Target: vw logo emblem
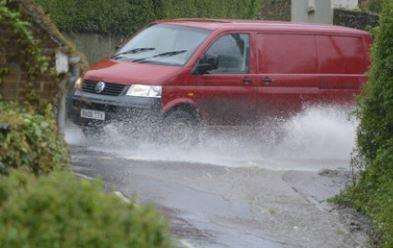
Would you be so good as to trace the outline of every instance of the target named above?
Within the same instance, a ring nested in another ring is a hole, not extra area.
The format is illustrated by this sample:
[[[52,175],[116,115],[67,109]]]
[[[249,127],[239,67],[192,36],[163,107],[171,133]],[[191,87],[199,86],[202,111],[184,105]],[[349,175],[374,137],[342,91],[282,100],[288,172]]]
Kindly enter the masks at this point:
[[[100,81],[100,82],[97,83],[95,87],[95,92],[98,93],[98,94],[103,92],[106,86],[105,82]]]

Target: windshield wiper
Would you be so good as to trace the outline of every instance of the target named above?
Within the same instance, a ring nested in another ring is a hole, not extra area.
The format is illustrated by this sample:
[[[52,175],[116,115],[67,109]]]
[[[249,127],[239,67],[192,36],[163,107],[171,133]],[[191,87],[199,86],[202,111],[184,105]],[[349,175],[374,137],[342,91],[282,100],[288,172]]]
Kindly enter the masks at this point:
[[[121,55],[130,54],[134,54],[145,51],[151,51],[155,50],[155,48],[151,48],[148,47],[144,48],[138,48],[132,49],[116,54],[110,58],[116,58]]]
[[[187,50],[180,50],[176,51],[173,51],[161,53],[153,56],[154,57],[159,57],[172,56],[180,54],[187,52]]]
[[[152,58],[161,57],[168,57],[173,56],[187,52],[189,50],[179,50],[175,51],[171,51],[162,53],[149,57],[142,58],[133,60],[133,62],[141,62]]]

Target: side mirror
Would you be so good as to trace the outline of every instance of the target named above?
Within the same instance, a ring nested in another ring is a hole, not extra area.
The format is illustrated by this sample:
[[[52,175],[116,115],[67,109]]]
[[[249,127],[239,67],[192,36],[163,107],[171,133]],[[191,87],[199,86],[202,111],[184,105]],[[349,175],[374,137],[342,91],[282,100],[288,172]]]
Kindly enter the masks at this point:
[[[210,55],[206,55],[201,59],[200,59],[196,66],[194,70],[194,74],[201,75],[208,73],[210,71],[217,69],[219,64],[218,57]]]

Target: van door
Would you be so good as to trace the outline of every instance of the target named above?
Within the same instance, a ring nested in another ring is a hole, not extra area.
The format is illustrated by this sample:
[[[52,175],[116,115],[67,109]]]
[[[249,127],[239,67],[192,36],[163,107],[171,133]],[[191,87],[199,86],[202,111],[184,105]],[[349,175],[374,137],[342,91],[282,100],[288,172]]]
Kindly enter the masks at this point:
[[[195,95],[194,99],[203,118],[208,124],[217,125],[238,125],[247,123],[255,117],[255,89],[254,87],[255,77],[250,76],[255,67],[252,63],[251,43],[252,35],[249,33],[227,33],[219,36],[205,51],[202,57],[218,58],[218,68],[201,75],[192,75],[189,84],[193,87]]]
[[[257,97],[257,104],[256,109],[258,117],[263,120],[269,117],[286,118],[292,114],[301,111],[305,103],[313,99],[318,98],[319,88],[319,77],[317,74],[318,63],[315,37],[313,35],[299,34],[259,33],[257,37],[258,72]]]

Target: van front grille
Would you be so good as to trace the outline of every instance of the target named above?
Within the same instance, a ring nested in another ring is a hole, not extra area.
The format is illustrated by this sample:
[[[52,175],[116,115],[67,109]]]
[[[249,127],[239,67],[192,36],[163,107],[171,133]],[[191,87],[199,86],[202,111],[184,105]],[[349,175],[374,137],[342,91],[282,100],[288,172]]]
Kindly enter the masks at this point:
[[[126,85],[119,84],[113,83],[106,83],[105,81],[105,87],[103,91],[99,93],[96,90],[97,81],[85,80],[84,81],[82,85],[82,91],[85,92],[96,94],[114,96],[118,96],[124,92]]]

